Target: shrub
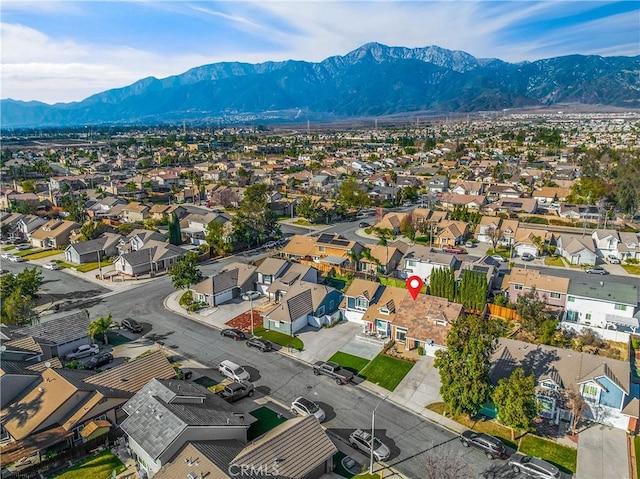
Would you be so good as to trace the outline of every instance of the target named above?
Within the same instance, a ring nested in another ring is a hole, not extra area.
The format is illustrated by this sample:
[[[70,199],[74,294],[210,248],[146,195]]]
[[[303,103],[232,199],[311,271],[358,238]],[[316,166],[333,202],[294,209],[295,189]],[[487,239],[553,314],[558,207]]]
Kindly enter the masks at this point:
[[[634,350],[636,350],[640,349],[640,338],[639,338],[636,336],[632,336],[631,341],[632,346]]]
[[[420,346],[417,349],[417,351],[418,355],[423,356],[425,355],[425,352],[424,347]]]
[[[184,293],[181,297],[179,301],[180,306],[181,306],[186,309],[190,307],[193,302],[193,296],[192,291],[189,290]]]

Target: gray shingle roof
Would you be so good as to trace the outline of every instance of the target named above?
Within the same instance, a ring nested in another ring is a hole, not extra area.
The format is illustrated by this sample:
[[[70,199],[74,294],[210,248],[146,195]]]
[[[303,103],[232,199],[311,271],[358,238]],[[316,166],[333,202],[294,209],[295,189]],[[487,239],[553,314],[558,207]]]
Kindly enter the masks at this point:
[[[594,278],[590,281],[571,280],[569,283],[568,294],[573,296],[586,297],[597,300],[636,306],[638,302],[638,287],[634,284],[614,282],[609,279],[600,279],[599,281]]]
[[[20,329],[15,333],[25,336],[33,336],[37,341],[49,344],[62,344],[76,340],[87,336],[90,321],[86,313],[81,311],[64,317],[54,319]]]

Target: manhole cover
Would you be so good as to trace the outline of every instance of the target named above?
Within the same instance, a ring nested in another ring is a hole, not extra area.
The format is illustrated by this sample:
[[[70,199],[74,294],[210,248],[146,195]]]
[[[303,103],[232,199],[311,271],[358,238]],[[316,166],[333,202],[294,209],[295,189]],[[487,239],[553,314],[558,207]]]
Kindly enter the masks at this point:
[[[314,389],[314,386],[310,385],[307,385],[306,388],[308,390],[310,390]]]

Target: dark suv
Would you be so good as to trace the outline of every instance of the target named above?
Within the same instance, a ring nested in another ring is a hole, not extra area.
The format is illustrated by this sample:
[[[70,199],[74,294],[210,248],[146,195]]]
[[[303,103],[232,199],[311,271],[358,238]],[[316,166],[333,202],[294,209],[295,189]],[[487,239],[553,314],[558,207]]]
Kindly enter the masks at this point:
[[[482,433],[478,433],[468,430],[463,432],[460,438],[463,446],[467,447],[472,446],[484,452],[489,459],[499,458],[503,459],[506,458],[506,448],[503,442],[497,438],[487,434]]]
[[[135,320],[130,318],[126,318],[121,321],[121,326],[134,333],[139,333],[143,331],[143,326]]]
[[[87,369],[96,369],[100,367],[108,364],[112,362],[114,358],[113,358],[112,354],[107,352],[108,353],[103,353],[92,357],[85,363],[84,367]]]

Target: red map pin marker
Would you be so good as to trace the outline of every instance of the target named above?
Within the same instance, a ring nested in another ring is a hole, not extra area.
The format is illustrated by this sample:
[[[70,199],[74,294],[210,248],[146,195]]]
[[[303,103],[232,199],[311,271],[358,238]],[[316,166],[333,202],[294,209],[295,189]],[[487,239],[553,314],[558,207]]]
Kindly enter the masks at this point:
[[[416,300],[417,296],[422,288],[423,284],[422,280],[419,276],[413,275],[408,278],[406,282],[407,287],[410,293],[414,300]]]

